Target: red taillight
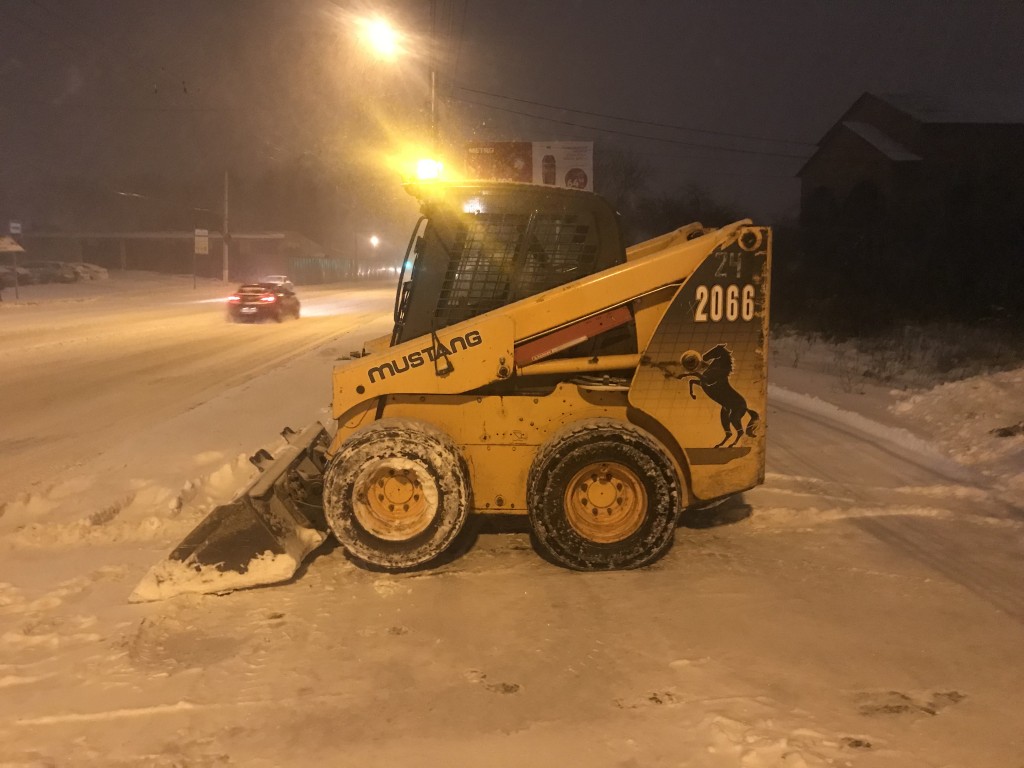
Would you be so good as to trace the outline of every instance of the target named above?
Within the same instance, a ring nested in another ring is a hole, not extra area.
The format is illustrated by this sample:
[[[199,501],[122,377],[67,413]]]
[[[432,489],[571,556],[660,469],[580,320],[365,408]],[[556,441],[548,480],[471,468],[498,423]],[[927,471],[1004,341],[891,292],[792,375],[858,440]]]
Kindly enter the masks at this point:
[[[276,301],[275,295],[271,294],[266,294],[260,297],[260,302],[265,302],[272,303]]]
[[[240,297],[237,295],[233,295],[228,297],[227,301],[230,303],[237,303],[240,301]]]

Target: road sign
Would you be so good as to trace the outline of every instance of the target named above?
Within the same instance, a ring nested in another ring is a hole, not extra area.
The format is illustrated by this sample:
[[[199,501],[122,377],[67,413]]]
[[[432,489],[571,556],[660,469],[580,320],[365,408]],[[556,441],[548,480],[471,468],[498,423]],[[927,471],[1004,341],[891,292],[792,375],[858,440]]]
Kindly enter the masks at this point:
[[[209,255],[209,234],[207,229],[195,229],[195,242],[194,253],[198,255]]]

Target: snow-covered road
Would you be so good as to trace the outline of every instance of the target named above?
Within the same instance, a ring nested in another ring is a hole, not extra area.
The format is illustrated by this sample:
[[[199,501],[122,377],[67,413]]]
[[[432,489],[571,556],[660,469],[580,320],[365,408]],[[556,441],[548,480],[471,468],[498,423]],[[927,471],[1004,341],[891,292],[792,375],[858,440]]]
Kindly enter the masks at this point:
[[[434,570],[404,576],[374,573],[352,566],[336,548],[323,550],[291,584],[219,596],[185,596],[161,603],[129,605],[126,597],[146,568],[253,471],[243,454],[273,443],[277,429],[323,416],[332,360],[387,329],[391,292],[345,291],[357,315],[235,329],[205,304],[157,311],[144,303],[106,320],[112,301],[52,302],[0,311],[5,329],[19,322],[22,344],[3,336],[3,359],[25,362],[0,374],[0,392],[20,396],[17,413],[0,405],[22,432],[2,432],[0,603],[0,764],[136,766],[782,766],[1014,766],[1024,764],[1018,713],[1024,673],[1024,524],[1005,470],[1024,454],[1024,438],[991,438],[992,463],[956,461],[941,431],[920,431],[940,391],[903,396],[875,389],[853,396],[824,373],[773,365],[767,484],[688,520],[667,557],[643,571],[583,575],[558,569],[534,555],[525,528],[483,529],[466,555]],[[79,416],[67,399],[79,380],[109,380],[105,419],[93,412],[61,438],[77,452],[49,477],[32,474],[34,461],[54,448],[27,443],[34,425],[59,425],[42,394],[60,399],[65,419]],[[66,357],[66,385],[47,381],[33,364],[58,348],[50,330],[62,323],[72,332],[107,334],[100,360],[79,349]],[[969,398],[986,387],[965,382],[955,401],[982,412],[986,404]],[[176,345],[182,334],[225,359],[213,362]],[[267,363],[249,378],[238,370],[251,351]],[[141,365],[147,344],[165,349],[151,370]],[[225,332],[250,346],[226,353]]]
[[[110,280],[68,285],[27,286],[21,289],[23,304],[5,307],[0,353],[5,365],[0,387],[3,428],[0,451],[6,457],[0,475],[0,487],[10,488],[14,480],[33,482],[51,479],[60,471],[89,457],[96,449],[147,431],[148,425],[181,413],[376,319],[393,298],[393,288],[380,286],[368,291],[304,289],[303,319],[284,323],[236,324],[225,322],[225,297],[230,291],[218,282],[206,280],[193,287],[191,278],[114,272]]]

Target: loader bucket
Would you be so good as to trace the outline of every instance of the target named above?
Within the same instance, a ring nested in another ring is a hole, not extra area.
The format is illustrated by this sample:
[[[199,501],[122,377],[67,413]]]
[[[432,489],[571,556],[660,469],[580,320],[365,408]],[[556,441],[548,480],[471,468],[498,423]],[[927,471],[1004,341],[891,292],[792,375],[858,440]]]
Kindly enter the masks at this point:
[[[238,589],[286,581],[292,578],[306,557],[324,541],[328,534],[321,501],[324,454],[330,439],[326,431],[318,422],[298,434],[286,429],[283,434],[290,443],[276,458],[263,450],[250,459],[262,472],[232,503],[216,507],[170,554],[167,560],[151,568],[129,597],[132,602],[159,600],[185,593],[223,593]]]

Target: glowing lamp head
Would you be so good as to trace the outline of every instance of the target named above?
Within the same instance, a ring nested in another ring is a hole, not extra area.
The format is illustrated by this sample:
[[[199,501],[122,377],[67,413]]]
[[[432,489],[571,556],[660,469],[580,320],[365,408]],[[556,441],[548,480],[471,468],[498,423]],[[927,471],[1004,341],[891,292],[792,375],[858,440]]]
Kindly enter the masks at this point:
[[[369,238],[370,243],[373,248],[377,248],[380,244],[380,240],[378,236],[374,235]]]
[[[365,41],[374,52],[383,58],[391,60],[397,57],[400,49],[398,32],[385,20],[379,18],[362,22],[362,31]]]

